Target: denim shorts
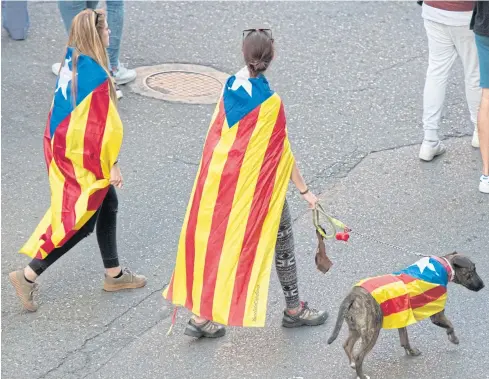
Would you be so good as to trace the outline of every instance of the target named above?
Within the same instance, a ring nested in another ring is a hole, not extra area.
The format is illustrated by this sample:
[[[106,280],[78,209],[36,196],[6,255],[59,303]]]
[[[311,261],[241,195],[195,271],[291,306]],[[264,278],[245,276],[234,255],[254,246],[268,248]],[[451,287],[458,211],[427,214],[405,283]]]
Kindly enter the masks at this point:
[[[475,40],[478,52],[480,69],[480,88],[489,88],[489,36],[482,36],[475,33]]]

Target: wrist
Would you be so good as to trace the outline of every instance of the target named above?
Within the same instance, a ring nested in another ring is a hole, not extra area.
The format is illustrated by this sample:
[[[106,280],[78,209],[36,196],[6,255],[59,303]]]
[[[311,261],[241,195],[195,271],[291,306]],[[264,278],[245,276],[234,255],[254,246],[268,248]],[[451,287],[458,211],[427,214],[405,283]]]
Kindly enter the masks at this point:
[[[307,187],[303,190],[301,190],[299,189],[300,194],[303,195],[307,194],[309,192],[309,188],[306,186]]]

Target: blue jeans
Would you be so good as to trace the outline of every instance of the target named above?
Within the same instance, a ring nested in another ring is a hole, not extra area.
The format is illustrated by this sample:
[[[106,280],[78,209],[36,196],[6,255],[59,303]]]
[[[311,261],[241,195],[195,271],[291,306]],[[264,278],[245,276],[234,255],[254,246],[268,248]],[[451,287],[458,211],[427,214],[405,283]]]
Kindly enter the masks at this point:
[[[7,31],[12,39],[17,40],[24,40],[27,36],[27,32],[29,28],[29,19],[27,7],[27,1],[20,1],[2,0],[2,25]]]
[[[107,18],[108,26],[111,31],[110,38],[110,44],[107,49],[109,58],[110,67],[119,67],[119,61],[120,47],[124,18],[124,4],[123,0],[106,0],[107,10]],[[94,9],[97,7],[98,1],[87,1],[73,0],[75,1],[58,0],[58,5],[67,33],[69,32],[73,18],[82,11],[87,8]]]

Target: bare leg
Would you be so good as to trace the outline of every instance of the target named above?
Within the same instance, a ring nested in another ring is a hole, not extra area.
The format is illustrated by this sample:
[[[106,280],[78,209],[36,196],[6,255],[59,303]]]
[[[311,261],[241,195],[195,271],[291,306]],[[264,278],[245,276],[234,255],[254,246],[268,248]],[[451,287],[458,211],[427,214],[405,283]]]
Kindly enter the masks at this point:
[[[422,353],[417,349],[411,347],[409,341],[408,337],[407,328],[400,328],[399,330],[398,328],[400,340],[401,345],[409,356],[418,356]]]
[[[489,176],[489,88],[482,88],[482,97],[479,111],[478,120],[479,137],[480,143],[480,148],[483,166],[483,175]]]
[[[455,334],[454,329],[452,324],[447,318],[444,313],[444,311],[442,311],[438,313],[430,317],[430,318],[433,323],[434,324],[447,330],[447,333],[449,341],[455,344],[459,344],[459,340],[457,336]]]

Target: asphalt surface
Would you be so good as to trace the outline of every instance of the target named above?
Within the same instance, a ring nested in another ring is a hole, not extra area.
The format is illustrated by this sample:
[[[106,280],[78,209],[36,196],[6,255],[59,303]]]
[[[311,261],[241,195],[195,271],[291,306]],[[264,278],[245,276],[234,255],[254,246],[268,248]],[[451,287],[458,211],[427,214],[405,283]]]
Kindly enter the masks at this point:
[[[182,335],[189,313],[181,311],[172,335],[165,336],[170,324],[170,311],[160,294],[172,272],[179,233],[213,106],[172,104],[134,94],[126,85],[119,109],[126,129],[121,162],[126,185],[120,194],[118,242],[122,262],[150,279],[146,289],[112,294],[102,292],[103,268],[94,235],[81,243],[40,277],[39,312],[24,314],[7,279],[8,272],[23,267],[29,259],[16,253],[35,228],[49,204],[49,191],[42,149],[42,136],[55,81],[50,65],[61,58],[66,37],[55,3],[30,3],[31,28],[27,41],[13,42],[2,32],[2,376],[6,378],[215,378],[337,379],[355,378],[341,346],[346,330],[332,346],[326,344],[334,323],[339,303],[354,283],[363,278],[400,269],[417,260],[415,256],[352,234],[349,244],[329,243],[328,250],[335,264],[327,276],[316,271],[313,259],[315,237],[305,205],[292,189],[289,197],[295,222],[295,235],[302,297],[313,306],[328,310],[331,315],[325,326],[287,331],[279,325],[284,304],[278,281],[272,273],[267,323],[265,329],[230,329],[223,339],[194,341]],[[204,64],[232,74],[241,68],[240,46],[242,29],[258,26],[272,27],[278,54],[268,78],[285,102],[290,136],[296,157],[312,190],[318,193],[329,211],[359,232],[424,254],[441,254],[455,250],[467,253],[476,262],[479,273],[489,283],[488,242],[488,197],[477,191],[481,163],[479,152],[470,146],[471,125],[465,101],[461,65],[457,61],[447,92],[447,116],[440,128],[449,152],[432,163],[422,163],[416,158],[421,137],[422,93],[427,62],[427,44],[419,8],[415,2],[269,2],[255,3],[223,2],[127,2],[121,60],[132,67],[166,63]],[[419,358],[406,358],[394,331],[385,331],[364,363],[365,372],[373,379],[489,378],[487,313],[489,309],[487,290],[476,294],[456,285],[450,285],[447,311],[460,339],[460,346],[450,344],[443,330],[426,321],[409,328],[412,344],[424,352]]]

